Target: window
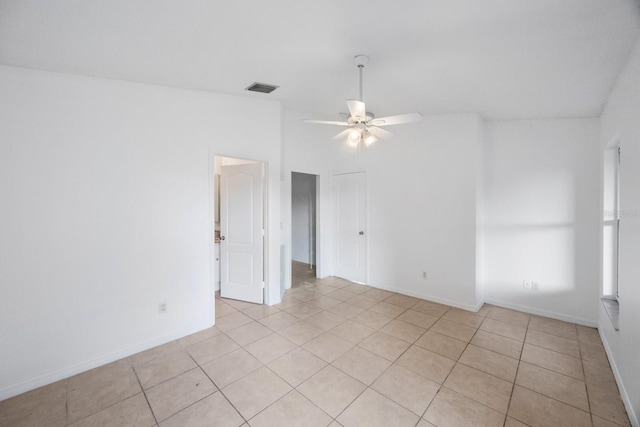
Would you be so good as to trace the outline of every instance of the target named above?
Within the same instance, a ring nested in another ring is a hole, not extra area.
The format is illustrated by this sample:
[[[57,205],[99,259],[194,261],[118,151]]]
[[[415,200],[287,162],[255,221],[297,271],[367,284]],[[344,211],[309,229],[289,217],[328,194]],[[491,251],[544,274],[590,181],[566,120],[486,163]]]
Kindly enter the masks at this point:
[[[619,268],[620,209],[619,198],[620,191],[619,174],[621,155],[621,150],[618,144],[611,148],[607,148],[604,153],[604,172],[603,217],[603,284],[602,293],[604,306],[616,330],[618,330],[619,288],[618,274]]]

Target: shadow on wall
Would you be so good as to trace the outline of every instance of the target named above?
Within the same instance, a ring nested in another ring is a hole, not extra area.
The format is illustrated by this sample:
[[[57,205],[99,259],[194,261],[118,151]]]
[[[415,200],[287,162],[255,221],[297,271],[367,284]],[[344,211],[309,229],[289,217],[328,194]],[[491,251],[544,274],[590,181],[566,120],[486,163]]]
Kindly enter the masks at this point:
[[[486,269],[485,278],[492,288],[520,303],[526,303],[550,295],[570,295],[578,289],[578,270],[585,267],[579,265],[580,239],[577,232],[579,212],[577,208],[575,178],[569,171],[546,171],[502,184],[503,191],[500,197],[503,202],[492,206],[493,211],[487,212],[488,222],[484,227]],[[565,304],[572,304],[572,300],[566,300]]]

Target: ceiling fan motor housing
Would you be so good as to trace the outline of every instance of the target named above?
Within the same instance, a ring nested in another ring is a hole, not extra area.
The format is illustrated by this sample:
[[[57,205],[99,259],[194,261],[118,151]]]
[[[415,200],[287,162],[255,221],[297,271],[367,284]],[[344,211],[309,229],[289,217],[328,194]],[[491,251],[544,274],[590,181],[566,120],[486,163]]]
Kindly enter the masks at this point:
[[[366,112],[365,118],[355,117],[349,115],[346,121],[351,125],[361,124],[367,124],[375,118],[374,114],[370,112]]]

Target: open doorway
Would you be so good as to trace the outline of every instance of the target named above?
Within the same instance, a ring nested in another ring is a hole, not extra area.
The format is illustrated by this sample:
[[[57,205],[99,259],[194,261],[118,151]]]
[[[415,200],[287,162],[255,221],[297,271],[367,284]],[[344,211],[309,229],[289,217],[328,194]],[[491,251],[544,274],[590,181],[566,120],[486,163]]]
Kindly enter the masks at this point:
[[[318,181],[319,176],[305,173],[292,172],[291,197],[291,257],[292,287],[296,287],[305,282],[315,280],[317,276],[317,239]]]

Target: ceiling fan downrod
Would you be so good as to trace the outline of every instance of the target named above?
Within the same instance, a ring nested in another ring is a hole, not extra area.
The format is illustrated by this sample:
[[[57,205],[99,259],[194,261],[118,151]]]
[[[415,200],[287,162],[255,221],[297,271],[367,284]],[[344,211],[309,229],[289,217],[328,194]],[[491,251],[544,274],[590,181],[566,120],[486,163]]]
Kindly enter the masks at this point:
[[[359,96],[358,100],[362,102],[363,100],[363,69],[365,65],[369,62],[369,58],[365,55],[357,55],[354,57],[354,61],[355,61],[359,71]]]
[[[359,96],[358,100],[361,101],[363,101],[363,70],[364,66],[362,65],[358,65],[359,73]]]

